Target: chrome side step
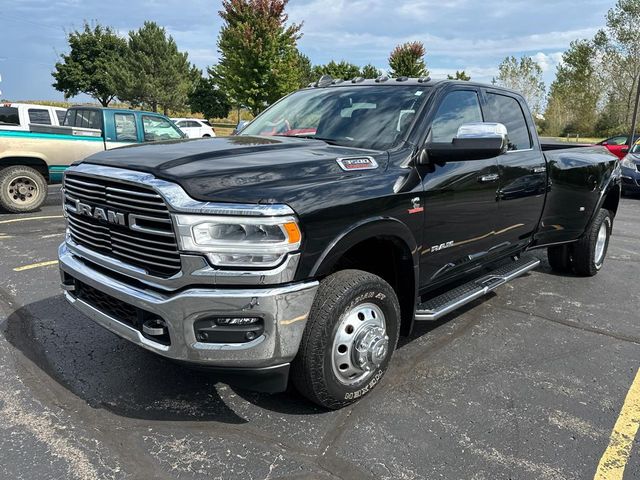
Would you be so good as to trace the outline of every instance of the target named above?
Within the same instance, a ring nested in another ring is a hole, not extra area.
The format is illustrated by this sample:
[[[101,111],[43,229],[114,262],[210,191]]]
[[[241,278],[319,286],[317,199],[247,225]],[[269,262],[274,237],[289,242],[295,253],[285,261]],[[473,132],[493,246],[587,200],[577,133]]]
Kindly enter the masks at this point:
[[[471,281],[431,299],[417,306],[415,317],[415,321],[435,321],[466,304],[471,302],[485,295],[513,279],[518,277],[535,268],[541,263],[538,258],[522,256],[517,260],[498,268],[487,275]]]

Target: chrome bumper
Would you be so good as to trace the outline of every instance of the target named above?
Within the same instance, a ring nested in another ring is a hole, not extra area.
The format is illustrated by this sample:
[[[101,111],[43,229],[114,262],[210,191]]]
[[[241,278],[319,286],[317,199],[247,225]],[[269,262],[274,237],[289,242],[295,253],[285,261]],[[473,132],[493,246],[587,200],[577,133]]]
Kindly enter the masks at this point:
[[[135,287],[93,268],[69,250],[65,243],[59,247],[59,260],[65,297],[75,307],[100,325],[122,337],[151,351],[172,359],[204,366],[236,368],[260,368],[284,365],[290,362],[296,355],[318,285],[317,281],[265,288],[254,287],[248,288],[197,288],[182,290],[177,293],[162,292]],[[156,315],[165,320],[171,340],[171,345],[163,345],[144,336],[139,330],[113,317],[74,295],[73,285],[67,281],[70,277],[123,302]],[[193,322],[210,316],[249,316],[263,317],[264,323],[264,334],[252,341],[240,344],[215,344],[197,342]]]

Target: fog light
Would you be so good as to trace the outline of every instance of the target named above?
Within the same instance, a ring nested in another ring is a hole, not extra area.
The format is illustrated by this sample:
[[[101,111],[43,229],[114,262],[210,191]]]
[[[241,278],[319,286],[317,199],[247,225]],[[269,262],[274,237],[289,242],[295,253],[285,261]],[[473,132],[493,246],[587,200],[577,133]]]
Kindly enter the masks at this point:
[[[217,343],[221,344],[228,343],[246,343],[257,339],[264,334],[264,320],[259,317],[208,317],[194,322],[194,332],[196,340],[201,343]]]

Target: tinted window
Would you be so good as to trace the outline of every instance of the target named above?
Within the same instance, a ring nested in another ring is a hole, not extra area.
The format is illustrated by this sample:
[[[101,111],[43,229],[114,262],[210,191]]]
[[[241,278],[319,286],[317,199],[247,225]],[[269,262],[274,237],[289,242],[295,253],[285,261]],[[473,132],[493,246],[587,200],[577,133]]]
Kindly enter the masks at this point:
[[[10,107],[0,106],[0,124],[16,125],[20,125],[18,108],[14,107]]]
[[[488,93],[488,101],[489,111],[487,114],[487,121],[492,122],[498,122],[504,124],[507,128],[509,140],[509,150],[519,150],[528,149],[532,147],[530,135],[523,111],[520,104],[515,98],[497,94]]]
[[[64,110],[55,110],[56,116],[57,116],[59,125],[63,125],[64,119],[65,119],[66,111]]]
[[[51,120],[49,112],[47,109],[28,109],[28,114],[30,123],[34,124],[51,125]]]
[[[114,120],[116,132],[116,141],[129,142],[133,141],[133,142],[137,141],[137,129],[134,114],[126,113],[114,113]]]
[[[178,139],[183,138],[182,134],[167,120],[161,117],[147,115],[143,115],[142,119],[143,121],[144,139],[146,142],[151,141],[156,141]]]
[[[459,127],[467,123],[483,122],[483,119],[477,93],[473,91],[456,91],[448,94],[442,102],[438,110],[432,125],[432,141],[437,142],[450,143],[456,137]]]

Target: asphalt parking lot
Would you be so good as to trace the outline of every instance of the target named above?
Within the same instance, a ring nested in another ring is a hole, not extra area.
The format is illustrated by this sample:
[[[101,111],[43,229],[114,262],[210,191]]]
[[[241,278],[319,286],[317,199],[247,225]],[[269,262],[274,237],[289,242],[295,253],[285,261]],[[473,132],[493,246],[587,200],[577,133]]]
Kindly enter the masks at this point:
[[[421,325],[410,339],[403,341],[382,384],[359,404],[335,413],[320,410],[293,393],[274,395],[250,393],[219,383],[209,375],[172,364],[101,329],[66,304],[60,293],[55,253],[64,231],[59,192],[56,187],[42,211],[24,216],[0,215],[0,478],[23,479],[485,479],[593,479],[640,364],[640,297],[637,292],[640,275],[640,199],[623,198],[604,270],[594,278],[565,277],[552,274],[545,260],[538,269],[438,323]],[[640,478],[640,450],[635,440],[623,478]]]

